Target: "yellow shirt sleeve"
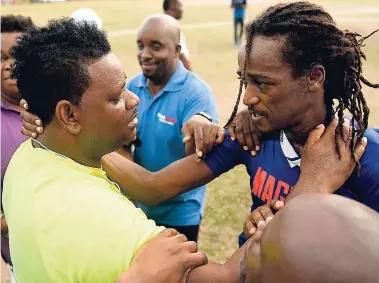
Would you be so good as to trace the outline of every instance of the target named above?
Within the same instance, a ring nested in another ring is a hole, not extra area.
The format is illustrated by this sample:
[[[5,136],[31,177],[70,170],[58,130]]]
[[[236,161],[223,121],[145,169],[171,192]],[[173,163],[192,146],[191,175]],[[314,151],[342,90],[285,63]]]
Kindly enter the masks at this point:
[[[134,256],[141,246],[164,229],[155,225],[154,221],[147,219],[144,213],[123,196],[110,190],[89,188],[90,192],[83,190],[82,196],[62,196],[62,198],[70,197],[75,199],[54,214],[49,216],[52,220],[47,222],[49,227],[42,227],[38,231],[42,231],[38,237],[39,241],[44,243],[42,252],[45,264],[50,262],[52,266],[48,268],[52,282],[109,283],[114,283],[117,277],[128,269]]]

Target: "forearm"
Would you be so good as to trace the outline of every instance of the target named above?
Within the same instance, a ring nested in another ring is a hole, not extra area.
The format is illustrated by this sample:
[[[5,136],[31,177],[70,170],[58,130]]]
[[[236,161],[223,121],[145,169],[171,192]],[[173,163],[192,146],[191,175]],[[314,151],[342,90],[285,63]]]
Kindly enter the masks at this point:
[[[194,269],[188,274],[187,278],[186,283],[240,283],[240,263],[243,257],[245,249],[246,243],[241,248],[234,253],[231,258],[229,258],[223,265],[213,263],[209,263],[206,265],[201,266]]]
[[[110,178],[120,185],[122,191],[132,199],[147,205],[156,205],[199,186],[205,184],[214,179],[213,173],[203,161],[196,162],[194,156],[190,156],[173,163],[161,170],[153,173],[134,163],[128,160],[116,152],[103,156],[102,161],[103,168],[107,173]]]
[[[139,272],[132,267],[134,266],[131,266],[129,270],[121,276],[119,276],[115,283],[142,283],[146,282],[146,278],[143,277],[143,273]]]

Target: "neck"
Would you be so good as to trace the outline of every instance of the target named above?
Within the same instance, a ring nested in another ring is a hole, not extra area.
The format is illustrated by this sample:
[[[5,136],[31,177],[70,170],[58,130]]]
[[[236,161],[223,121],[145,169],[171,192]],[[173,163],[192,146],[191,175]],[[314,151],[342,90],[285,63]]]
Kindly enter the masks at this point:
[[[152,97],[153,97],[166,86],[168,82],[175,72],[178,64],[178,62],[177,61],[174,65],[174,67],[168,72],[164,78],[156,80],[153,80],[148,78],[147,81],[147,85],[150,93]]]
[[[21,98],[19,97],[17,97],[3,93],[1,93],[1,99],[2,103],[6,104],[7,105],[20,112],[23,110],[21,106],[20,105]]]
[[[38,136],[37,140],[50,150],[65,156],[71,159],[80,164],[91,167],[100,168],[101,166],[100,162],[100,158],[90,157],[84,154],[83,150],[80,146],[75,138],[67,135],[66,133],[63,133],[54,127],[54,125],[48,125],[45,129],[44,133]]]
[[[325,123],[327,114],[325,105],[323,105],[322,109],[314,110],[307,113],[300,119],[300,123],[284,131],[287,137],[292,143],[299,152],[302,153],[303,148],[307,141],[309,133],[313,130],[319,125]]]

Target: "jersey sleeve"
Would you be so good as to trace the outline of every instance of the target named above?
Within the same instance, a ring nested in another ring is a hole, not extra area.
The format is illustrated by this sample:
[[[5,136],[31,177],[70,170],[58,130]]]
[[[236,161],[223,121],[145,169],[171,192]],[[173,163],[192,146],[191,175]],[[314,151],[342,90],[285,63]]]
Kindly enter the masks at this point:
[[[243,150],[238,141],[232,141],[229,135],[226,132],[226,137],[224,142],[220,145],[218,145],[205,157],[204,161],[207,165],[212,171],[214,175],[218,177],[222,174],[243,163]]]
[[[361,163],[361,170],[359,178],[359,185],[357,194],[359,199],[362,203],[379,212],[379,151],[379,133],[378,133],[371,129],[367,129],[366,136],[368,139],[368,144],[365,152],[360,161]]]

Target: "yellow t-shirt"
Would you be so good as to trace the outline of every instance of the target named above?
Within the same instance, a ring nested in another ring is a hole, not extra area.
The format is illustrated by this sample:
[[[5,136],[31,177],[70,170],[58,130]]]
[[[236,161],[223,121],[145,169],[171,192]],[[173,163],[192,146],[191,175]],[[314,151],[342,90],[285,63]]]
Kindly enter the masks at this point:
[[[150,239],[163,230],[162,226],[158,228],[153,221],[147,219],[145,214],[120,193],[116,185],[107,179],[105,172],[100,169],[88,167],[44,149],[32,147],[31,140],[27,140],[16,151],[9,164],[4,181],[3,204],[6,218],[9,226],[10,248],[16,280],[20,283],[113,283],[119,275],[126,271],[139,248]]]

